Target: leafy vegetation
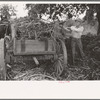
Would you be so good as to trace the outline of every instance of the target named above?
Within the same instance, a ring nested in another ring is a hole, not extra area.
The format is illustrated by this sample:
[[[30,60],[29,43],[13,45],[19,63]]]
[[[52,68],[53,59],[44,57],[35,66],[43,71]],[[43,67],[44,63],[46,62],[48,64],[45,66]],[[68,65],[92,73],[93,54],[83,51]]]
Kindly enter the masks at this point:
[[[9,20],[11,16],[16,15],[15,11],[16,13],[15,7],[11,6],[13,5],[4,4],[2,5],[0,5],[0,15],[4,16],[8,16],[7,17]]]

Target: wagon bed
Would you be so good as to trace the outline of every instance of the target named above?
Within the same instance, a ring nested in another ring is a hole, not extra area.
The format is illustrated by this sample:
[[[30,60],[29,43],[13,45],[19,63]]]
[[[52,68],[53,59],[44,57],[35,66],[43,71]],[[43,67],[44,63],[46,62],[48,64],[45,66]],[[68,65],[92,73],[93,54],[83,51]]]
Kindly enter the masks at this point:
[[[55,54],[56,53],[53,42],[52,40],[48,40],[48,42],[47,46],[45,41],[33,40],[16,40],[15,38],[14,42],[15,40],[14,45],[14,50],[13,48],[14,55],[35,55],[39,54],[37,55],[42,54]]]

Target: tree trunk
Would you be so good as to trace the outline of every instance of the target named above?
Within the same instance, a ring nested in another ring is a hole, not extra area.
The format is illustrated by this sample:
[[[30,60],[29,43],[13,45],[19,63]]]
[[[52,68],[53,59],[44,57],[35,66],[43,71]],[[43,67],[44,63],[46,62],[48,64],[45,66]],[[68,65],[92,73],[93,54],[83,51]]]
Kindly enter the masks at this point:
[[[97,13],[98,24],[98,28],[97,35],[100,35],[100,12]]]

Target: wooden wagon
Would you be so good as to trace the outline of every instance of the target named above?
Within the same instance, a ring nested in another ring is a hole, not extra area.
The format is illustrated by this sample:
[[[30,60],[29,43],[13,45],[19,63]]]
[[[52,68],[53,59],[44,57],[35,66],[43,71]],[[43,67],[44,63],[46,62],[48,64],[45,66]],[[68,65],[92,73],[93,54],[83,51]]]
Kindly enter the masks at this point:
[[[27,39],[23,38],[19,39],[16,38],[17,31],[16,24],[11,24],[11,34],[8,40],[7,35],[4,39],[4,44],[3,49],[5,50],[1,51],[0,50],[1,54],[4,54],[4,60],[1,65],[2,65],[3,70],[0,73],[2,73],[1,76],[2,78],[0,79],[6,79],[7,75],[6,76],[7,71],[7,67],[15,62],[20,59],[20,57],[23,57],[24,60],[33,60],[38,66],[40,59],[41,61],[44,60],[49,60],[53,62],[59,62],[60,67],[57,67],[57,75],[60,75],[62,72],[64,68],[64,65],[68,64],[67,63],[67,52],[64,41],[60,39],[57,40],[57,41],[53,38],[52,37],[47,39],[48,38],[36,39]],[[16,59],[17,56],[17,58],[19,57],[19,59]]]

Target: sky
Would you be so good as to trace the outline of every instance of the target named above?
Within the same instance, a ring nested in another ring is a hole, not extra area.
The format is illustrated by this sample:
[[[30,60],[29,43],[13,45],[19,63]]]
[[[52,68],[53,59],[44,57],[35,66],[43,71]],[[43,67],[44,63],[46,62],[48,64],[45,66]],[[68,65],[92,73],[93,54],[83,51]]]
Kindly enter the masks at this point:
[[[25,4],[27,3],[4,3],[0,2],[0,6],[5,5],[3,4],[8,4],[14,6],[16,10],[16,14],[17,18],[27,16],[28,14],[28,12],[25,8]]]
[[[17,17],[20,18],[18,17],[23,17],[28,15],[28,12],[25,8],[25,4],[21,3],[23,4],[13,4],[13,6],[15,6],[17,11],[16,14]]]

